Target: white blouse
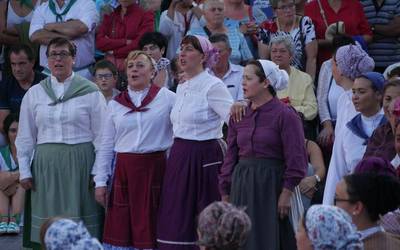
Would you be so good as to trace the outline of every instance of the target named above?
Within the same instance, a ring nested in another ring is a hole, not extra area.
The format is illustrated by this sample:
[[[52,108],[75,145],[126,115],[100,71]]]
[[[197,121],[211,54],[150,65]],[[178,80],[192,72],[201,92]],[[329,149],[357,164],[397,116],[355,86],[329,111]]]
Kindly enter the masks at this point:
[[[111,173],[111,166],[114,152],[125,153],[148,153],[167,150],[171,146],[173,141],[172,124],[170,120],[170,113],[175,101],[175,93],[165,88],[161,88],[154,100],[146,106],[148,110],[144,112],[137,112],[127,113],[131,110],[114,100],[109,101],[107,116],[103,129],[100,149],[97,154],[94,168],[92,172],[95,175],[94,180],[97,187],[105,186]],[[128,92],[131,99],[135,106],[138,108],[148,92],[148,87],[146,90],[137,92],[133,91],[128,88]]]
[[[353,133],[348,127],[344,127],[341,136],[336,136],[333,148],[332,155],[327,176],[324,193],[323,204],[332,205],[334,198],[336,186],[339,181],[346,175],[351,174],[356,166],[363,157],[366,149],[365,139],[362,138]],[[364,130],[368,136],[371,136],[373,130],[375,130],[380,124],[381,119],[383,115],[383,110],[371,117],[362,116],[361,119]],[[367,125],[369,128],[366,129]]]
[[[206,140],[222,138],[222,126],[224,121],[228,123],[230,109],[233,103],[232,97],[224,83],[219,79],[204,71],[196,76],[178,85],[176,102],[171,113],[171,118],[173,126],[174,137],[191,140],[203,141]]]
[[[344,91],[340,96],[337,103],[337,116],[335,130],[335,138],[339,137],[340,133],[345,130],[346,125],[352,118],[356,116],[359,112],[356,111],[353,103],[352,102],[352,90],[350,89],[351,90]]]
[[[104,97],[100,91],[93,92],[82,96],[76,97],[53,106],[47,105],[53,102],[39,83],[29,89],[22,100],[20,115],[18,134],[16,139],[17,155],[20,171],[20,180],[31,177],[30,165],[34,150],[37,144],[52,143],[77,144],[87,142],[93,142],[95,149],[98,150],[102,122],[104,121],[106,108],[106,102]],[[59,97],[64,94],[70,84],[74,74],[63,83],[59,83],[53,76],[51,79],[51,83],[56,96]]]

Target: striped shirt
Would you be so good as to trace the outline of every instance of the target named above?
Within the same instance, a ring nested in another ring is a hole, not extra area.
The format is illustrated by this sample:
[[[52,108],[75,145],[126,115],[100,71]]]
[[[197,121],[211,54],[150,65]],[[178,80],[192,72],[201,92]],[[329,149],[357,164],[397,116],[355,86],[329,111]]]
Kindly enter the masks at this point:
[[[362,5],[367,19],[370,25],[386,25],[390,22],[396,17],[400,15],[400,1],[396,0],[385,0],[381,6],[381,7],[376,6],[376,1],[372,0],[360,0]],[[386,67],[392,64],[400,61],[400,41],[395,37],[387,37],[369,44],[368,51],[375,61],[376,67]]]

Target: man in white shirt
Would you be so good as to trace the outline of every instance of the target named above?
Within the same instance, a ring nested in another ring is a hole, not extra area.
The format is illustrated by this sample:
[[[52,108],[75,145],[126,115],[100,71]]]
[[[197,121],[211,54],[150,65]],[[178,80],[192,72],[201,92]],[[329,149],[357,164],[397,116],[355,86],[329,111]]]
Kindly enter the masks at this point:
[[[243,68],[242,66],[233,64],[228,61],[230,57],[232,49],[231,49],[228,36],[225,34],[213,34],[209,39],[213,46],[219,51],[218,62],[210,70],[209,68],[209,73],[221,79],[225,84],[232,96],[235,101],[243,100],[243,90],[242,86]]]
[[[45,72],[48,71],[48,66],[46,54],[46,47],[50,40],[56,37],[62,37],[73,41],[77,49],[77,53],[73,69],[80,75],[89,79],[92,77],[88,69],[94,62],[95,38],[95,28],[99,20],[99,15],[96,9],[96,5],[93,1],[83,0],[49,0],[41,5],[34,11],[30,27],[29,34],[31,42],[40,43],[40,65],[45,67]]]

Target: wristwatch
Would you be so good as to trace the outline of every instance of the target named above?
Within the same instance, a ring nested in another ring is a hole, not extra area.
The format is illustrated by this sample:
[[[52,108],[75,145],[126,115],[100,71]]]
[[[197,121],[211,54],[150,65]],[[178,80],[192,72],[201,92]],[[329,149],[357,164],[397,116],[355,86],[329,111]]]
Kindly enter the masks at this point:
[[[321,178],[316,174],[314,176],[316,179],[317,183],[320,183],[321,182]]]

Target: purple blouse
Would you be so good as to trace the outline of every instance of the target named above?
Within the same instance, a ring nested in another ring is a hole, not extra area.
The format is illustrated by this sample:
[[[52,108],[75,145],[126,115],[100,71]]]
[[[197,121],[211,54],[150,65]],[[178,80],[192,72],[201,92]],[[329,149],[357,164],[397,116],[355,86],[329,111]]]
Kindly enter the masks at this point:
[[[231,177],[234,167],[240,158],[271,158],[285,161],[285,169],[283,177],[283,187],[292,190],[297,186],[306,173],[307,165],[307,154],[305,148],[303,128],[301,121],[295,110],[280,102],[276,97],[253,111],[250,106],[241,122],[236,123],[230,120],[228,135],[228,147],[224,162],[219,175],[219,183],[221,195],[226,195],[230,193]]]
[[[375,129],[372,135],[368,141],[365,154],[364,153],[363,159],[369,156],[373,156],[382,157],[390,161],[396,156],[395,143],[395,137],[392,131],[392,128],[389,122],[388,122]]]

